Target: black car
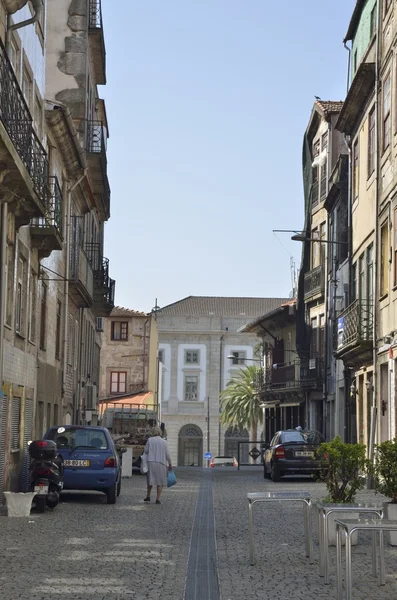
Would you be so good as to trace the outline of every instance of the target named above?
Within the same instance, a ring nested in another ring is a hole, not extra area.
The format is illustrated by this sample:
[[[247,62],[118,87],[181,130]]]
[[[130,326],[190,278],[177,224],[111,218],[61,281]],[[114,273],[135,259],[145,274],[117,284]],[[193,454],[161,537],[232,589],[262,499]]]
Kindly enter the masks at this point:
[[[320,460],[317,456],[317,450],[320,444],[325,441],[323,437],[319,432],[310,430],[289,429],[277,432],[266,449],[263,456],[264,470],[264,478],[271,478],[274,482],[279,481],[282,476],[287,475],[312,475],[321,470]]]

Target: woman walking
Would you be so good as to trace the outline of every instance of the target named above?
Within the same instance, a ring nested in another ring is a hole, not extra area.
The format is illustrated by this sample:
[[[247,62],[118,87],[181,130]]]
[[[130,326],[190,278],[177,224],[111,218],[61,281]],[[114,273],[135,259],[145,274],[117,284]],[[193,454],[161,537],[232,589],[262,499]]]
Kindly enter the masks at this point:
[[[150,502],[151,498],[150,497],[153,485],[157,487],[156,504],[161,504],[160,499],[163,487],[163,486],[167,484],[167,463],[169,464],[168,469],[172,470],[171,458],[170,457],[167,442],[161,438],[161,429],[157,426],[152,429],[151,436],[148,440],[145,446],[144,452],[147,456],[148,467],[147,480],[147,494],[143,502]]]

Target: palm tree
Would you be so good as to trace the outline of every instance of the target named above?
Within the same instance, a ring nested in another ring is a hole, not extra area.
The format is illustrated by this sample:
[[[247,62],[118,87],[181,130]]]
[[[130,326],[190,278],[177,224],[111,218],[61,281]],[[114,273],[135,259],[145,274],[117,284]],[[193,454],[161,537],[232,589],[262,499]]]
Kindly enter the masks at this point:
[[[263,369],[259,367],[250,365],[243,368],[235,376],[231,378],[226,387],[220,394],[221,405],[221,423],[230,426],[236,426],[240,429],[246,427],[252,431],[252,439],[256,440],[257,436],[258,424],[263,422],[263,412],[261,406],[262,402],[258,393],[258,388],[263,380]]]

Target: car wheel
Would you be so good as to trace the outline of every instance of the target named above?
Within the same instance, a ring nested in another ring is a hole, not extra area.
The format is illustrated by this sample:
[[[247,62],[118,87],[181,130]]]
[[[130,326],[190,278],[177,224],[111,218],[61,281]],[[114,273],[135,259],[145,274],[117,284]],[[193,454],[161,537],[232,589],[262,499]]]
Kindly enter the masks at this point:
[[[115,504],[116,502],[117,494],[116,483],[115,485],[107,489],[107,504]]]
[[[275,482],[279,482],[281,478],[281,476],[280,472],[276,469],[274,465],[272,465],[271,476],[272,481]]]
[[[119,497],[121,492],[121,477],[117,485],[117,497]]]

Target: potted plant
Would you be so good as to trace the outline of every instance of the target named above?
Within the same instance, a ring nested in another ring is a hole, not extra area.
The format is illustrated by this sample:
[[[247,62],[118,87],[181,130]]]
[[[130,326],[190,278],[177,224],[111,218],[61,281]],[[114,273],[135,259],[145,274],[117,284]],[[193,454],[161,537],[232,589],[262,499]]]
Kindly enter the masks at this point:
[[[356,493],[365,487],[365,475],[367,471],[368,463],[366,456],[366,447],[362,444],[356,444],[344,443],[339,436],[338,436],[331,441],[322,443],[318,450],[321,462],[321,469],[319,475],[319,479],[325,483],[328,492],[326,497],[321,502],[347,505],[355,503]],[[336,529],[334,523],[334,518],[358,518],[359,515],[351,512],[343,513],[342,512],[332,513],[329,517],[329,544],[336,545]],[[352,544],[357,543],[357,535],[352,538]]]
[[[385,502],[385,518],[392,520],[397,520],[397,438],[387,441],[375,446],[376,454],[375,462],[371,470],[374,478],[375,490],[390,499],[389,502]],[[397,545],[397,532],[389,532],[389,540],[391,545]]]

